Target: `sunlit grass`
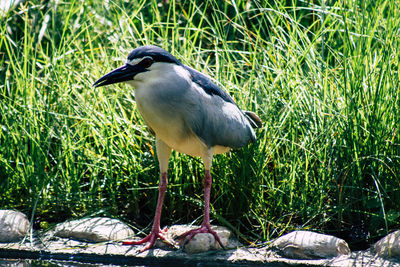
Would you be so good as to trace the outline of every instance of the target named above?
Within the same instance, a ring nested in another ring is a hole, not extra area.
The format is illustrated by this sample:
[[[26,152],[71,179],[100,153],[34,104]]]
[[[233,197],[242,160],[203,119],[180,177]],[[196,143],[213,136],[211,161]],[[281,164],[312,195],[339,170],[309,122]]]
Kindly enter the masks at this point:
[[[227,225],[248,242],[263,242],[292,229],[308,229],[335,233],[355,242],[352,231],[370,232],[359,238],[374,238],[398,226],[400,211],[399,175],[400,169],[399,107],[399,36],[400,16],[397,2],[385,1],[376,6],[374,2],[321,3],[293,2],[283,5],[279,2],[235,1],[172,1],[168,3],[155,1],[51,2],[45,4],[29,2],[7,13],[0,25],[0,207],[17,209],[34,215],[36,228],[40,221],[58,222],[73,217],[96,215],[116,216],[142,229],[151,222],[157,198],[158,165],[155,156],[154,141],[136,108],[133,91],[125,85],[92,88],[93,82],[103,74],[122,64],[130,50],[143,44],[154,44],[164,47],[183,62],[212,77],[243,109],[255,111],[263,119],[264,127],[257,131],[258,142],[240,150],[215,157],[213,164],[212,215],[215,224]],[[170,164],[169,188],[164,207],[162,225],[200,221],[202,212],[203,167],[199,159],[173,153]]]

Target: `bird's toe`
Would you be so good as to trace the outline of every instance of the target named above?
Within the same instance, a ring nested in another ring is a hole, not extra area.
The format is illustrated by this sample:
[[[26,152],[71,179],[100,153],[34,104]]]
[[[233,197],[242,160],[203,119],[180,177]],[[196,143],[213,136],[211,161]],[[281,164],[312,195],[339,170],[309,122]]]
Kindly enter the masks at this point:
[[[168,240],[165,236],[166,232],[169,230],[166,226],[163,230],[159,229],[158,231],[153,231],[148,235],[144,238],[138,241],[125,241],[121,243],[124,245],[141,245],[147,243],[139,252],[140,253],[141,253],[153,247],[157,239],[158,238],[159,238],[164,242],[170,246],[171,248],[175,248],[176,246],[173,241]]]

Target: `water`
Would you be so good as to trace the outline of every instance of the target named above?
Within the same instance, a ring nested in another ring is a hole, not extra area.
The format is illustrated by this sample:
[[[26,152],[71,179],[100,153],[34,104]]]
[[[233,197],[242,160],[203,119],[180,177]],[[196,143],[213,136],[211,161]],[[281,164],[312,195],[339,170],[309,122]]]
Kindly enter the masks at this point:
[[[3,267],[44,267],[87,267],[110,266],[124,266],[147,267],[171,267],[169,266],[178,267],[182,266],[211,267],[218,267],[233,266],[237,267],[252,266],[256,265],[232,264],[228,263],[192,262],[176,262],[178,261],[159,262],[155,261],[155,262],[140,263],[136,262],[131,259],[124,261],[126,262],[104,263],[94,263],[84,262],[59,260],[27,259],[5,259],[0,258],[0,266]],[[275,265],[278,267],[283,265]],[[264,265],[267,266],[274,266],[272,265]]]
[[[70,266],[79,267],[100,266],[106,266],[102,264],[96,264],[82,263],[67,261],[40,260],[24,259],[0,259],[0,266],[9,267],[23,267],[44,266],[49,267]]]
[[[256,266],[252,264],[233,264],[229,262],[215,260],[209,255],[205,254],[201,258],[197,257],[187,259],[179,259],[167,256],[158,258],[150,257],[136,257],[121,255],[95,254],[87,254],[78,252],[74,254],[59,252],[61,253],[51,253],[47,251],[35,251],[12,249],[0,249],[0,266],[13,267],[49,266],[53,267],[62,266],[74,266],[79,267],[90,266],[125,266],[148,267],[178,267],[182,266],[189,267],[221,267],[229,266],[233,267]],[[262,266],[288,266],[285,264],[272,264],[270,263]]]

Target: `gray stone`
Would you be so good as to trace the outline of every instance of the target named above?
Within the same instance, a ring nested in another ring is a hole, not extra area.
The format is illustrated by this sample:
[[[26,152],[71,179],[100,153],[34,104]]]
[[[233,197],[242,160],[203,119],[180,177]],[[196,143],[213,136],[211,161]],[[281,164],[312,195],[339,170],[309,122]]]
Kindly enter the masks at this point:
[[[381,257],[400,257],[400,230],[399,230],[389,234],[378,241],[375,244],[373,248],[374,253]]]
[[[0,242],[15,242],[21,240],[28,232],[30,228],[30,223],[26,215],[22,213],[17,211],[7,210],[0,210]]]
[[[216,243],[214,238],[212,234],[206,233],[200,233],[196,235],[186,244],[184,248],[185,252],[189,253],[190,254],[196,253],[200,253],[208,251],[212,248],[212,244]]]
[[[54,235],[60,237],[67,238],[71,238],[84,241],[95,242],[116,241],[131,238],[134,234],[133,230],[128,226],[122,222],[116,219],[107,218],[103,217],[96,217],[92,218],[87,218],[65,222],[57,225],[54,231]]]
[[[309,231],[295,231],[278,238],[272,243],[271,247],[277,249],[279,254],[285,257],[296,259],[306,259],[327,258],[336,257],[344,255],[349,255],[351,252],[346,242],[339,238],[333,236],[321,234]]]

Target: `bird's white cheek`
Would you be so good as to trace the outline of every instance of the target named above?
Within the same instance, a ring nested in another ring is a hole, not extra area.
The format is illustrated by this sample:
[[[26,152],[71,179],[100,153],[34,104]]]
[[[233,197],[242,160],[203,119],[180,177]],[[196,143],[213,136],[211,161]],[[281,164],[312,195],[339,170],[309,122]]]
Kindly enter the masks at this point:
[[[138,84],[137,81],[133,80],[129,80],[131,81],[126,81],[126,85],[127,84],[135,88],[136,88]]]
[[[146,82],[144,81],[148,80],[149,76],[148,78],[148,73],[146,72],[143,72],[136,74],[134,77],[133,81],[140,82]]]
[[[141,87],[149,82],[148,78],[147,76],[146,78],[144,73],[138,73],[140,74],[135,75],[134,79],[126,82],[128,84],[136,89],[140,88]]]

